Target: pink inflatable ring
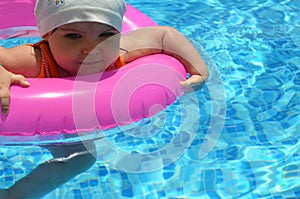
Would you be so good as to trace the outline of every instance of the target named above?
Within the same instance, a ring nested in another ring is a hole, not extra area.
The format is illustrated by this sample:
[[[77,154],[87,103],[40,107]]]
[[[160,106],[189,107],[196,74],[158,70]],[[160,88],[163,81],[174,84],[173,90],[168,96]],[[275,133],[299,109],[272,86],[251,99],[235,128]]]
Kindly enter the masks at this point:
[[[174,102],[178,96],[183,94],[179,81],[185,78],[186,72],[181,63],[175,59],[166,55],[158,54],[136,60],[128,64],[119,70],[107,72],[100,74],[68,78],[53,78],[49,79],[27,78],[31,85],[29,88],[23,88],[15,85],[11,86],[11,96],[10,111],[8,115],[1,115],[0,126],[0,137],[16,136],[18,137],[31,136],[49,136],[61,134],[72,134],[80,132],[90,132],[96,129],[107,129],[122,125],[130,124],[143,118],[152,116]],[[38,35],[33,14],[34,1],[18,2],[25,5],[14,6],[8,1],[0,3],[2,10],[0,14],[0,36],[4,38],[17,37],[21,36],[25,37]],[[157,25],[152,20],[132,6],[128,5],[126,14],[124,20],[124,31],[129,31],[140,27]]]

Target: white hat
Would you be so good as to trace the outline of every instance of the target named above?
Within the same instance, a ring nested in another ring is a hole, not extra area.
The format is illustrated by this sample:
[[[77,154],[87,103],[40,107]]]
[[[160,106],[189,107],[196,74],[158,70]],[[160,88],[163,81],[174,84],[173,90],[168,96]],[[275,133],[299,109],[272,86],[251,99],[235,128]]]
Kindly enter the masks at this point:
[[[63,25],[75,22],[97,22],[106,24],[112,26],[120,32],[122,31],[122,22],[126,9],[126,5],[124,0],[37,0],[34,12],[41,37],[42,37],[49,32],[62,25]]]

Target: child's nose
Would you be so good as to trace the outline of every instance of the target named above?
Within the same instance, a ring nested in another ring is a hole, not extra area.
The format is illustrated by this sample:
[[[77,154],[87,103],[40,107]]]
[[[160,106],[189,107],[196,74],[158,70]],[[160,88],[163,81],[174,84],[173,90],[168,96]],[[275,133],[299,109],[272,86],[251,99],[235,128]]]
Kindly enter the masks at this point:
[[[98,44],[97,42],[93,41],[89,41],[88,43],[87,41],[83,49],[83,54],[87,54],[86,55],[90,53]]]

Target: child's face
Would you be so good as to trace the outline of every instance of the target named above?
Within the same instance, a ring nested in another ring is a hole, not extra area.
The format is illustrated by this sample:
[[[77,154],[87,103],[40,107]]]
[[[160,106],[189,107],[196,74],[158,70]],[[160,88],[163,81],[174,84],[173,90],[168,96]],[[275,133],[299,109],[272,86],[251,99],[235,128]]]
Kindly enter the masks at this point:
[[[81,66],[80,74],[88,74],[102,71],[117,58],[119,53],[120,35],[113,27],[104,24],[91,22],[77,22],[58,27],[57,29],[52,32],[47,34],[45,38],[49,42],[49,46],[53,56],[57,64],[72,75],[75,76]]]

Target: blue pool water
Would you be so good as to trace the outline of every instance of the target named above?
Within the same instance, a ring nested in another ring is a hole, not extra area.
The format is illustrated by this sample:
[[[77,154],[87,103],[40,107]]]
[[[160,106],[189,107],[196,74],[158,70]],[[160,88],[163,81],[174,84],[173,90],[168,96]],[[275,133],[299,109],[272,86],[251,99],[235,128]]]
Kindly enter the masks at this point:
[[[120,129],[108,133],[109,141],[117,148],[142,154],[160,151],[172,143],[181,153],[164,167],[156,166],[146,166],[138,172],[129,172],[132,168],[115,169],[113,162],[107,161],[115,157],[114,153],[104,155],[106,159],[100,160],[90,169],[46,196],[45,199],[63,198],[113,198],[236,198],[300,198],[300,152],[299,148],[300,122],[300,2],[296,0],[258,0],[252,1],[230,0],[206,0],[202,1],[188,0],[183,1],[173,0],[158,1],[154,0],[135,1],[129,0],[128,2],[143,11],[161,25],[168,25],[177,28],[191,40],[208,62],[211,76],[207,83],[193,94],[188,94],[170,107],[167,112],[152,119],[143,121],[138,127],[131,126],[131,130]],[[3,146],[0,150],[0,187],[8,187],[15,181],[31,171],[40,163],[52,157],[46,149],[36,146]],[[143,138],[134,135],[134,131],[142,126],[150,133],[155,130],[156,134]],[[174,144],[179,132],[183,134],[180,144]],[[185,150],[182,143],[188,143]],[[162,156],[170,156],[170,151]]]

